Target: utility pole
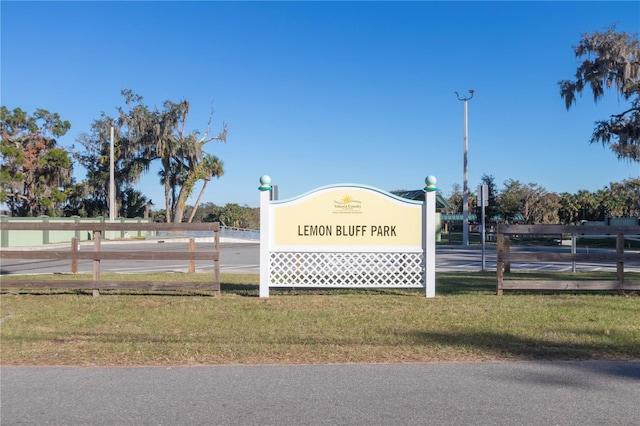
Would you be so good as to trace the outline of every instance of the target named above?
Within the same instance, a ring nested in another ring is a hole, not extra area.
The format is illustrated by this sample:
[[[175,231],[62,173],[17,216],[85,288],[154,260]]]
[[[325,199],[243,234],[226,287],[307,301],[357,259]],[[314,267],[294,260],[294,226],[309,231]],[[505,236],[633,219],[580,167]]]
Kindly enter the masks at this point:
[[[463,147],[464,151],[463,166],[463,237],[463,245],[468,247],[469,241],[469,235],[468,231],[469,223],[469,214],[468,199],[469,195],[468,184],[468,131],[467,108],[467,101],[473,97],[474,93],[474,89],[469,89],[470,96],[461,98],[457,91],[455,93],[458,99],[464,102],[464,115],[463,138]]]
[[[114,127],[111,127],[110,132],[110,172],[109,195],[109,220],[112,224],[115,220],[115,186],[114,177],[115,173],[114,154]],[[110,231],[110,239],[113,240],[114,238],[114,231]]]

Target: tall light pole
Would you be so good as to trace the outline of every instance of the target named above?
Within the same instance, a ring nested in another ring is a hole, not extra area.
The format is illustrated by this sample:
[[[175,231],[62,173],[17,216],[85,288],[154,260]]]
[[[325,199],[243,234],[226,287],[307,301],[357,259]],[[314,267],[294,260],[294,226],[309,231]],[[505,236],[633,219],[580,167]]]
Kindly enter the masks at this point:
[[[469,89],[469,96],[461,98],[457,91],[455,93],[458,99],[464,102],[464,123],[463,146],[464,147],[463,172],[463,245],[468,247],[469,241],[468,226],[469,222],[468,199],[469,192],[468,187],[468,132],[467,109],[467,101],[473,97],[474,91],[473,89]]]
[[[115,181],[114,176],[115,172],[114,155],[114,127],[110,127],[110,168],[109,191],[109,222],[112,223],[114,222],[116,213],[115,204]],[[110,235],[110,239],[113,240],[114,238],[114,231],[111,231]]]

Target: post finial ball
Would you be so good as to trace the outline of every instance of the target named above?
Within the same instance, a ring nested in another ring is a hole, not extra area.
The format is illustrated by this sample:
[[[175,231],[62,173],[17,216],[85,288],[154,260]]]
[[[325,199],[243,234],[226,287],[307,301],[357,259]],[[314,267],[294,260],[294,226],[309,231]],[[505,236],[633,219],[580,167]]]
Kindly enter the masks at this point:
[[[425,180],[426,185],[425,190],[426,191],[433,191],[437,190],[436,184],[437,180],[434,175],[429,175]]]
[[[270,190],[272,189],[270,176],[266,175],[262,175],[260,178],[260,184],[259,190],[264,191]]]

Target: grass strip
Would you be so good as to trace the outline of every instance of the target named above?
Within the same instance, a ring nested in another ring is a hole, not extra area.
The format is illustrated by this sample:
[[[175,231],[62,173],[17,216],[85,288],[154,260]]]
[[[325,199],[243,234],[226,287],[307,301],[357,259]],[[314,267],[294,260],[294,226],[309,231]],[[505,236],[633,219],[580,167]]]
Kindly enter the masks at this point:
[[[612,292],[567,293],[563,292],[508,292],[502,297],[495,296],[495,273],[438,273],[437,278],[437,298],[426,299],[422,290],[321,290],[289,289],[273,290],[269,299],[258,299],[258,275],[222,274],[222,297],[211,297],[209,292],[181,292],[104,291],[94,299],[89,291],[3,289],[0,299],[0,354],[3,365],[159,365],[317,363],[354,363],[511,360],[640,359],[640,297],[619,297]],[[162,274],[122,275],[118,279],[206,281],[212,278],[209,274]],[[612,279],[607,273],[572,274],[572,279]],[[629,279],[640,279],[639,274],[630,274]],[[1,277],[5,279],[30,279],[26,277]],[[534,274],[526,279],[544,279]],[[553,280],[553,273],[544,276]]]

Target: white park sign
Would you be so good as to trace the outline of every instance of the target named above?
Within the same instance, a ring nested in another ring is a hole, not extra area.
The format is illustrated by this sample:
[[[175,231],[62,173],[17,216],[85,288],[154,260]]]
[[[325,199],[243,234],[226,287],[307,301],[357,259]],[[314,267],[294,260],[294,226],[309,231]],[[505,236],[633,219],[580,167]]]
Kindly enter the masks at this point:
[[[424,202],[401,198],[385,191],[364,185],[348,184],[326,186],[288,200],[273,200],[271,182],[267,175],[261,178],[260,229],[260,297],[268,297],[270,287],[298,287],[330,288],[345,287],[374,288],[386,287],[401,288],[425,287],[427,297],[435,297],[435,191],[435,177],[428,177]]]

